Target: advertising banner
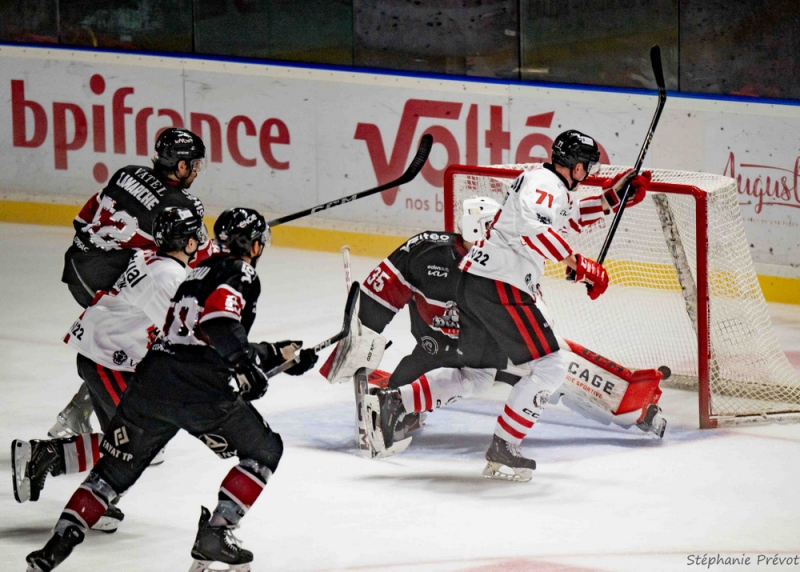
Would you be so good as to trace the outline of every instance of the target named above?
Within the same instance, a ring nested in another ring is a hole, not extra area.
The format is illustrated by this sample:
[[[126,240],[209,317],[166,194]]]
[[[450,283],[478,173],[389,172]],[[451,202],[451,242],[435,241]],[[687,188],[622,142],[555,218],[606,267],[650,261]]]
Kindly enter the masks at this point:
[[[545,160],[555,135],[568,128],[580,129],[597,138],[603,149],[603,162],[633,165],[655,107],[655,96],[610,91],[387,75],[311,68],[43,48],[0,46],[0,151],[4,159],[0,177],[0,192],[5,199],[80,204],[103,186],[118,168],[128,164],[149,165],[155,138],[164,127],[181,126],[193,130],[207,142],[209,166],[191,189],[213,210],[236,205],[252,206],[277,217],[390,181],[405,170],[423,133],[432,133],[435,143],[429,162],[416,180],[400,189],[352,203],[313,217],[330,227],[403,237],[422,229],[443,229],[443,172],[448,163],[497,164]],[[740,201],[754,260],[788,276],[800,276],[800,143],[800,106],[671,96],[645,166],[719,173],[737,179]]]

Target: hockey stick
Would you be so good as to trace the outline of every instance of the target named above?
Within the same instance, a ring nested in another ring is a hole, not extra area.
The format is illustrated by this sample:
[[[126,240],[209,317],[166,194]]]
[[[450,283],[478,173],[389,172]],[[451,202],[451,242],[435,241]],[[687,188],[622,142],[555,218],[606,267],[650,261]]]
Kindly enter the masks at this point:
[[[666,102],[666,91],[660,52],[660,48],[657,44],[650,49],[650,56],[651,62],[658,89],[658,102],[657,107],[638,157],[634,167],[635,173],[639,173],[645,156],[652,140],[657,125]],[[599,264],[603,263],[607,255],[612,241],[614,237],[626,206],[631,186],[630,181],[626,186],[618,209],[612,221],[611,226],[603,244],[597,260]]]
[[[345,338],[349,335],[352,318],[355,311],[358,300],[360,290],[360,286],[358,282],[354,282],[349,292],[345,308],[344,318],[342,328],[338,333],[314,346],[311,348],[315,354]],[[285,362],[271,369],[266,373],[266,377],[270,378],[287,370],[299,362],[299,355],[293,359]]]
[[[269,228],[282,224],[325,210],[399,186],[412,181],[419,173],[426,161],[431,150],[433,142],[433,137],[429,134],[424,134],[421,139],[419,147],[415,156],[406,170],[399,178],[390,182],[371,189],[365,190],[343,198],[334,200],[330,202],[272,220],[267,223]]]

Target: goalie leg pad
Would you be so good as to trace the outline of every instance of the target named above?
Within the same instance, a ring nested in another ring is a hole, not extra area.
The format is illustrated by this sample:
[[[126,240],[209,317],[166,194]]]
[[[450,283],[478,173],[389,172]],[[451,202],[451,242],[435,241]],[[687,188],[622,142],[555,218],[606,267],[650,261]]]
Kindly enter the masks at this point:
[[[657,405],[661,395],[659,384],[662,378],[662,372],[654,369],[632,371],[577,344],[565,340],[561,346],[567,362],[567,367],[563,382],[557,392],[567,407],[590,419],[606,425],[613,423],[625,428],[637,425],[645,431],[663,435],[666,424]],[[651,407],[656,407],[652,411],[650,421],[645,420]]]

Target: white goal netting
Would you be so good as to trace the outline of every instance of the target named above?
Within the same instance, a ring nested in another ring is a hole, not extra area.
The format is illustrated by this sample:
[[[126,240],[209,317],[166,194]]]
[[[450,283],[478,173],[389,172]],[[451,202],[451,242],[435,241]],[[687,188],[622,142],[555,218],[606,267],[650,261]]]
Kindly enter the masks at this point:
[[[674,375],[665,385],[700,386],[701,425],[712,426],[719,422],[738,422],[770,418],[788,419],[800,412],[800,373],[794,370],[778,344],[752,262],[742,220],[734,180],[719,175],[653,169],[654,185],[643,202],[625,211],[604,265],[611,279],[607,292],[596,301],[589,300],[584,288],[564,281],[564,265],[548,264],[542,286],[545,301],[553,316],[556,332],[632,369],[669,367]],[[453,175],[445,180],[446,227],[457,228],[462,200],[471,196],[491,196],[501,202],[516,173],[530,165],[508,165],[486,168],[464,167],[475,172],[459,173],[459,165],[451,169]],[[604,221],[567,237],[574,250],[596,260],[612,220],[610,215]],[[628,167],[603,166],[596,183]],[[581,185],[576,191],[581,198],[599,192],[598,186]],[[703,246],[707,235],[707,257]]]

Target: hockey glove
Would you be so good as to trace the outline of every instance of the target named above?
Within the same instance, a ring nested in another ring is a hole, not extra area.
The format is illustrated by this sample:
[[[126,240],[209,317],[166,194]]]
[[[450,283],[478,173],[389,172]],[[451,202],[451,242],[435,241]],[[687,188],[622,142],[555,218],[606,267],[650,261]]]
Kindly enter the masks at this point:
[[[630,180],[631,188],[628,194],[628,199],[626,208],[634,206],[644,200],[647,188],[651,181],[651,171],[646,171],[637,175],[635,171],[631,169],[625,173],[618,174],[614,177],[603,182],[602,187],[604,189],[603,196],[608,204],[615,213],[619,210],[619,206],[627,184]]]
[[[603,266],[592,260],[584,257],[580,254],[576,254],[576,259],[577,265],[575,271],[575,280],[579,282],[583,282],[588,285],[587,291],[590,298],[594,300],[606,291],[608,284],[608,276]],[[568,268],[568,278],[570,272]]]
[[[296,376],[301,375],[308,371],[317,363],[318,357],[313,349],[304,349],[299,351],[297,355],[298,363],[285,371],[286,374]]]
[[[243,359],[235,366],[241,397],[248,402],[262,397],[266,392],[268,388],[268,379],[264,370],[266,370],[259,351],[252,351],[250,356]]]
[[[297,376],[301,375],[310,369],[316,364],[318,357],[314,351],[310,349],[301,350],[298,354],[294,354],[298,349],[302,347],[303,341],[298,341],[284,340],[273,343],[263,342],[259,344],[253,344],[257,351],[262,354],[262,358],[268,365],[267,370],[271,369],[287,361],[298,358],[298,363],[288,369],[284,372],[290,375]]]

